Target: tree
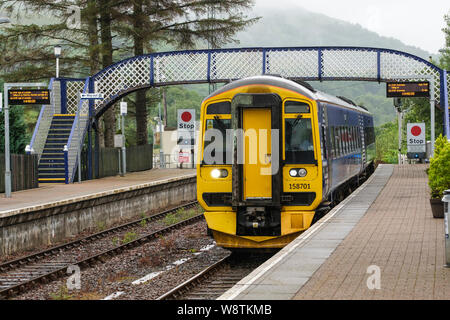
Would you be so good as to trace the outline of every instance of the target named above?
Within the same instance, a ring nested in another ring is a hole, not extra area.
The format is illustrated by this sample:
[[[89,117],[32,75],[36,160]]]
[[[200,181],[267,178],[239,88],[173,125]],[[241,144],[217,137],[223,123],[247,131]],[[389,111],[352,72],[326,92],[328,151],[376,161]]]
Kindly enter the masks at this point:
[[[440,67],[446,70],[450,70],[450,15],[445,15],[444,18],[446,25],[446,27],[442,29],[445,35],[445,48],[441,49],[440,51],[441,55],[440,60]]]
[[[213,0],[167,0],[163,1],[147,0],[131,0],[132,9],[123,12],[123,20],[117,27],[118,34],[125,40],[121,50],[132,51],[135,56],[154,51],[157,44],[162,43],[172,44],[179,48],[191,48],[196,46],[199,41],[209,41],[214,46],[219,46],[228,42],[233,41],[232,36],[246,26],[256,21],[257,19],[247,19],[241,11],[249,8],[253,5],[253,0],[231,0],[227,1]],[[148,116],[146,90],[136,91],[136,136],[138,145],[148,143],[147,120]],[[217,16],[207,15],[213,10]],[[126,39],[133,39],[127,42]]]
[[[13,25],[0,35],[1,69],[0,73],[9,81],[26,81],[47,79],[54,76],[54,63],[53,48],[55,44],[62,44],[65,58],[61,60],[61,76],[82,77],[96,73],[99,69],[109,67],[115,60],[134,55],[140,55],[155,51],[161,44],[174,46],[178,48],[193,48],[203,41],[209,40],[215,46],[232,41],[232,35],[258,19],[247,19],[241,11],[251,7],[254,0],[134,0],[130,1],[106,0],[0,0],[0,9],[8,11],[10,15],[18,7],[32,13],[44,13],[46,23],[41,25],[34,23],[22,25]],[[148,90],[136,92],[136,127],[138,144],[146,144],[148,140],[147,126],[148,110]],[[104,146],[113,146],[115,129],[115,111],[113,107],[104,113]],[[66,22],[71,13],[66,10],[71,5],[77,5],[81,11],[81,25],[76,28],[70,27]],[[218,15],[207,15],[212,11]]]

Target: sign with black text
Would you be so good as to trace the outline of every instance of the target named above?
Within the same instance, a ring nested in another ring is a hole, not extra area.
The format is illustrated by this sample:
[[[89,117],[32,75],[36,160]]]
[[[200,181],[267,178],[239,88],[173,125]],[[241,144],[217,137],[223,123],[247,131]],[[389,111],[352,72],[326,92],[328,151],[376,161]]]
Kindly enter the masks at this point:
[[[195,126],[195,109],[178,109],[177,112],[178,115],[177,120],[177,144],[185,146],[191,146],[195,144],[194,138]]]
[[[408,158],[413,158],[420,159],[424,157],[426,152],[426,144],[425,127],[425,123],[407,123],[407,154]]]

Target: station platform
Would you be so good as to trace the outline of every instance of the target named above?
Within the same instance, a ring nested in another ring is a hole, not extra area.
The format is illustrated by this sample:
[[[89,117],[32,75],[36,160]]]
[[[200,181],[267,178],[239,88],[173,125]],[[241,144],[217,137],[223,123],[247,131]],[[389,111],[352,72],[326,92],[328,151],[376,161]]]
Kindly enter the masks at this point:
[[[195,176],[196,169],[152,169],[146,171],[127,173],[122,177],[118,175],[104,178],[84,181],[80,183],[64,184],[39,183],[39,188],[37,188],[13,192],[11,198],[6,198],[3,193],[0,196],[0,218],[13,214],[22,213],[44,208],[50,206],[54,206],[83,200],[94,197],[99,197],[113,193],[118,193],[154,184],[158,184],[171,181],[174,179],[181,179]]]
[[[70,184],[40,184],[39,188],[13,192],[11,199],[0,194],[0,256],[9,256],[20,252],[37,249],[69,240],[84,232],[104,229],[119,223],[147,215],[154,211],[175,206],[196,199],[196,174],[195,169],[153,169],[147,171],[128,173],[123,177],[116,176]]]
[[[220,300],[264,300],[366,299],[450,299],[450,268],[444,267],[444,219],[433,219],[429,201],[428,178],[425,171],[428,165],[389,165],[381,164],[364,184],[309,229],[220,297]]]

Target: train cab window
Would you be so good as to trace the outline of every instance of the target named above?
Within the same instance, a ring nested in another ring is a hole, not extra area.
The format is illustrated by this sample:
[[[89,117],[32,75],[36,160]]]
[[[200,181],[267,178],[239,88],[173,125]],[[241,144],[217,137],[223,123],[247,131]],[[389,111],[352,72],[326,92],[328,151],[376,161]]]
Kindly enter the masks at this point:
[[[207,108],[206,114],[230,114],[231,112],[231,103],[227,101],[223,101],[225,102],[221,102],[210,104]]]
[[[296,118],[294,119],[290,118],[285,120],[285,158],[287,164],[304,164],[315,163],[314,154],[313,136],[312,131],[311,119],[307,118]]]
[[[310,111],[310,107],[307,103],[295,101],[286,101],[285,104],[285,113],[309,113]]]
[[[205,128],[203,161],[202,163],[207,165],[218,164],[231,164],[232,162],[231,156],[232,152],[232,140],[229,136],[227,140],[227,135],[232,135],[231,126],[231,119],[222,119],[215,115],[214,119],[206,119]]]

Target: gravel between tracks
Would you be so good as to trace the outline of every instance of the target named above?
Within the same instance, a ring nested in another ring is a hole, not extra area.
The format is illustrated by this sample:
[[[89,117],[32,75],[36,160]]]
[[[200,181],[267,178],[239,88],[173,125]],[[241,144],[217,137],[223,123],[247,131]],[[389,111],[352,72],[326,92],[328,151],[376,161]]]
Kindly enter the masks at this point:
[[[176,207],[189,202],[184,202],[175,206],[169,206],[163,209],[156,209],[128,219],[124,219],[119,222],[110,225],[106,225],[106,223],[98,223],[96,227],[90,229],[71,237],[68,237],[64,240],[59,242],[53,243],[47,246],[41,246],[31,250],[25,250],[19,251],[13,254],[9,255],[0,256],[0,264],[12,260],[21,258],[31,254],[37,253],[44,250],[50,249],[55,246],[81,239],[95,233],[99,232],[103,230],[108,229],[122,225],[136,220],[145,216],[148,217],[156,214],[164,210],[169,210]],[[128,232],[133,232],[133,230],[126,230],[126,231],[114,234],[113,236],[107,236],[109,240],[109,238],[119,237],[119,239],[123,239],[121,236]],[[155,222],[149,222],[147,225],[153,224]],[[140,227],[138,225],[135,229]]]
[[[155,299],[177,285],[183,282],[202,270],[209,265],[229,254],[227,250],[216,247],[206,251],[199,250],[213,244],[213,240],[206,235],[206,221],[201,221],[172,232],[165,236],[124,252],[92,267],[81,271],[81,290],[67,290],[66,283],[68,276],[49,283],[41,285],[13,299],[22,300],[73,299],[102,299],[116,292],[125,292],[116,299],[142,300],[149,299]],[[132,282],[154,272],[164,271],[159,275],[143,284],[133,285]],[[189,259],[176,267],[173,263],[182,259]],[[73,255],[79,254],[84,255],[75,249]],[[166,270],[168,266],[173,268]]]

